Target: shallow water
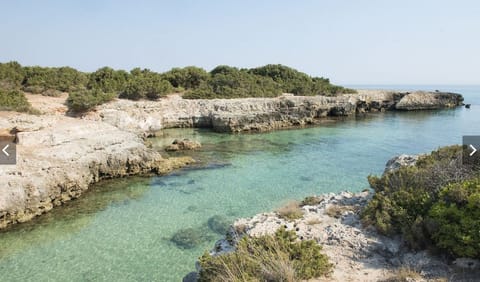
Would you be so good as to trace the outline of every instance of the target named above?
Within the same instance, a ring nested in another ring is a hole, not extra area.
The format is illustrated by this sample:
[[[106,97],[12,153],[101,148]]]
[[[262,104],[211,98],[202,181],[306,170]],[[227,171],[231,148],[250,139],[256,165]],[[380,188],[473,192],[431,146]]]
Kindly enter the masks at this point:
[[[83,197],[30,222],[0,233],[0,281],[178,281],[187,273],[194,270],[195,259],[208,249],[222,236],[208,228],[207,222],[210,217],[220,215],[230,220],[274,209],[289,199],[300,199],[308,195],[345,190],[358,191],[368,187],[366,175],[381,173],[387,160],[396,154],[427,152],[444,145],[461,143],[461,135],[480,134],[480,87],[437,87],[442,90],[455,91],[464,94],[467,103],[473,103],[472,110],[463,109],[407,113],[402,112],[373,114],[365,117],[335,122],[328,122],[319,127],[279,131],[263,134],[228,135],[193,129],[166,130],[163,137],[152,139],[155,148],[159,148],[178,137],[186,137],[200,141],[204,148],[193,156],[202,161],[205,168],[186,169],[163,177],[125,179],[104,182],[96,186]],[[199,246],[183,250],[169,240],[181,228],[194,228],[201,236]],[[393,86],[393,88],[418,88]]]

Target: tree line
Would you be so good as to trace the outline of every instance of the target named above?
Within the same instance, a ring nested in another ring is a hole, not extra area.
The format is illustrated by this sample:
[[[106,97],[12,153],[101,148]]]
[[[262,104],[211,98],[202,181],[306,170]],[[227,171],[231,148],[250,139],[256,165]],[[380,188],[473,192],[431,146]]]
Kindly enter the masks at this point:
[[[56,67],[22,66],[17,62],[0,63],[0,89],[2,96],[11,95],[21,95],[21,91],[49,96],[57,96],[64,92],[69,92],[67,103],[70,109],[78,112],[87,111],[98,105],[116,98],[122,98],[134,100],[146,99],[155,100],[174,92],[182,93],[183,97],[189,99],[235,98],[258,97],[275,97],[285,93],[308,96],[317,95],[331,96],[344,93],[353,93],[354,90],[331,84],[329,79],[321,77],[313,77],[292,68],[281,65],[268,65],[256,68],[244,69],[222,65],[215,68],[209,72],[201,68],[190,66],[182,68],[174,68],[169,71],[162,73],[155,72],[148,69],[135,68],[128,72],[123,70],[115,70],[109,67],[103,67],[91,73],[82,72],[70,67]]]

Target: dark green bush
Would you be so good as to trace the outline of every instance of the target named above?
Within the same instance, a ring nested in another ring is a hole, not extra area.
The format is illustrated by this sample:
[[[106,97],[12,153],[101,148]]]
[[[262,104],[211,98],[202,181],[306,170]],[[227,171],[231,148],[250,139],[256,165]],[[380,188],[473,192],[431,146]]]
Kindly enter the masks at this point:
[[[24,93],[17,90],[4,90],[0,89],[0,110],[5,111],[9,111],[28,112],[31,110],[31,106],[24,94]]]
[[[251,74],[246,71],[227,66],[219,66],[210,72],[211,76],[205,83],[201,83],[198,88],[189,91],[182,97],[191,99],[206,98],[206,99],[219,98],[236,98],[259,97],[275,97],[281,95],[281,87],[270,78],[262,77],[257,75]]]
[[[294,281],[313,278],[323,276],[329,274],[333,266],[329,262],[328,257],[321,253],[322,247],[313,240],[298,241],[294,231],[287,231],[281,228],[272,236],[251,237],[245,236],[236,245],[235,251],[217,256],[212,256],[207,253],[202,256],[199,261],[201,266],[199,281]]]
[[[375,190],[375,194],[362,213],[362,219],[364,224],[375,226],[380,233],[387,235],[401,234],[407,243],[413,248],[422,248],[433,246],[441,247],[437,241],[432,241],[432,222],[429,214],[432,207],[438,204],[442,197],[440,192],[443,187],[471,179],[479,175],[478,163],[466,165],[462,163],[462,146],[450,146],[434,151],[429,155],[421,156],[415,166],[407,167],[402,167],[396,171],[386,173],[381,177],[369,176],[369,184]]]
[[[24,79],[25,75],[24,70],[20,64],[15,61],[11,61],[13,62],[0,63],[0,89],[12,89],[20,87]]]
[[[160,74],[146,70],[141,70],[137,68],[137,69],[132,70],[131,74],[132,74],[120,96],[120,98],[124,98],[128,99],[137,100],[146,98],[148,99],[155,100],[167,94],[172,91],[172,87],[168,81],[164,79]]]
[[[98,89],[91,89],[89,90],[81,90],[75,91],[70,93],[67,101],[67,105],[70,110],[74,112],[84,112],[88,111],[92,109],[96,106],[112,100],[117,96],[113,93],[105,93]]]
[[[174,68],[167,72],[163,74],[164,78],[170,82],[172,86],[177,88],[192,89],[197,88],[203,83],[207,81],[209,77],[209,73],[204,70],[204,69],[192,66],[181,68]]]
[[[269,64],[269,65],[251,69],[247,71],[253,74],[271,78],[276,82],[281,85],[282,91],[287,93],[291,93],[295,95],[309,96],[314,95],[325,95],[330,96],[345,93],[355,93],[355,91],[351,89],[346,89],[342,87],[330,84],[329,79],[321,77],[313,77],[313,78],[306,74],[289,67],[278,64],[276,65]]]
[[[124,90],[125,87],[130,75],[126,71],[122,70],[115,70],[109,67],[103,67],[94,72],[89,75],[89,79],[87,85],[87,89],[98,89],[106,93],[117,93]]]
[[[22,84],[25,91],[37,94],[41,94],[49,90],[55,90],[63,92],[67,92],[85,88],[87,81],[87,75],[74,69],[69,67],[49,68],[35,66],[33,67],[24,67],[25,76]]]
[[[440,198],[438,202],[433,205],[429,212],[429,227],[433,241],[440,248],[445,250],[450,254],[457,257],[461,257],[480,258],[480,178],[448,185],[440,191]]]

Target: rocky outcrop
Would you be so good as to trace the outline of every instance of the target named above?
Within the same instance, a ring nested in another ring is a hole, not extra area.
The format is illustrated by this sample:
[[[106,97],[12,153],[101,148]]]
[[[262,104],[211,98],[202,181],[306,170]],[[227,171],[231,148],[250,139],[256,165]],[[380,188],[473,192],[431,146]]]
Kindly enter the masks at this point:
[[[461,105],[463,101],[463,98],[460,94],[444,92],[433,92],[415,91],[417,92],[410,93],[401,98],[401,100],[395,105],[395,109],[400,110],[426,110],[455,107]]]
[[[142,138],[132,132],[124,131],[106,123],[83,120],[61,116],[37,116],[12,114],[5,118],[0,119],[0,128],[8,129],[17,128],[17,166],[0,166],[0,228],[19,222],[24,222],[65,202],[78,197],[88,189],[90,185],[103,179],[142,174],[163,174],[193,161],[189,158],[165,159],[157,152],[146,147]]]
[[[145,133],[154,132],[164,128],[183,127],[207,127],[219,132],[265,131],[298,126],[302,126],[319,123],[324,118],[328,117],[351,116],[364,113],[391,110],[416,110],[446,108],[460,105],[462,100],[461,95],[452,93],[434,92],[405,92],[366,90],[359,90],[357,94],[342,95],[335,97],[313,96],[295,96],[287,94],[277,98],[214,99],[210,100],[187,100],[175,95],[156,101],[144,101],[136,102],[124,100],[120,100],[100,106],[95,114],[89,115],[89,119],[101,120],[123,129]]]
[[[374,229],[362,226],[359,213],[371,198],[371,194],[367,191],[359,193],[342,192],[338,194],[331,193],[317,196],[317,204],[302,206],[303,218],[291,221],[283,218],[274,212],[258,214],[250,218],[238,219],[230,229],[225,239],[219,240],[211,252],[212,255],[217,255],[234,250],[234,242],[243,236],[260,236],[266,234],[274,234],[276,230],[282,227],[295,232],[300,240],[314,240],[323,246],[323,251],[334,265],[334,271],[327,281],[385,281],[390,277],[394,276],[397,270],[404,268],[415,270],[419,277],[412,277],[411,281],[427,281],[427,279],[434,279],[450,277],[454,270],[447,262],[433,256],[426,251],[415,252],[408,249],[399,238],[388,238],[377,233]],[[189,277],[198,277],[190,272]],[[196,271],[200,271],[199,264]]]
[[[416,163],[419,157],[419,155],[411,155],[401,154],[403,155],[396,156],[391,159],[386,163],[386,167],[384,171],[384,173],[392,172],[398,170],[400,167],[405,166],[414,166]]]
[[[172,144],[166,147],[165,150],[168,151],[177,151],[194,150],[200,148],[201,148],[201,144],[199,142],[190,140],[188,139],[178,140],[180,139],[175,139],[172,143]]]

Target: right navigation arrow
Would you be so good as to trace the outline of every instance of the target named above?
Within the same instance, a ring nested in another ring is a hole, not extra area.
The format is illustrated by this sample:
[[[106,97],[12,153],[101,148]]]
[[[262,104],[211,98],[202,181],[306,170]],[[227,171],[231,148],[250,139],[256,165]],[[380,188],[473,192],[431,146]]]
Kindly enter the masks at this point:
[[[469,156],[473,156],[477,151],[477,149],[471,144],[469,145],[472,150],[473,150],[469,155]]]

